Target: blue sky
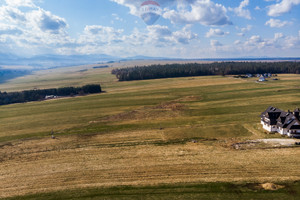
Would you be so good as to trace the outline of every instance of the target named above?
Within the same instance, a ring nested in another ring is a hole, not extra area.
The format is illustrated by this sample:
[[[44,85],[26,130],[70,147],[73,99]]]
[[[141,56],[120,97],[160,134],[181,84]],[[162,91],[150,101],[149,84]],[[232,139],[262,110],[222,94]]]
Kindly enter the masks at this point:
[[[106,54],[124,57],[140,55],[151,56],[185,58],[198,58],[259,57],[299,57],[300,53],[300,0],[228,0],[224,1],[216,0],[155,0],[158,6],[148,2],[145,6],[141,6],[146,0],[0,0],[0,53],[10,53],[25,56],[30,56],[42,54],[59,54],[63,55],[86,54]],[[142,14],[149,14],[141,8],[155,8],[154,14],[161,16],[154,24],[148,25],[142,19]]]

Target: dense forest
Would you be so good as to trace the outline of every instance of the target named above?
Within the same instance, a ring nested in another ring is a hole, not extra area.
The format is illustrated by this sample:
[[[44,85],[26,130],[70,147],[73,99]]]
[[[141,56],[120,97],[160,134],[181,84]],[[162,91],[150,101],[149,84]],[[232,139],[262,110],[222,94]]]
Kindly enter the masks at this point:
[[[4,105],[16,103],[20,103],[34,101],[44,100],[46,96],[64,96],[62,97],[68,96],[81,95],[98,93],[102,92],[101,87],[100,85],[94,84],[89,84],[91,85],[86,85],[82,87],[69,87],[45,89],[34,90],[30,90],[18,92],[8,92],[10,93],[0,91],[0,105]]]
[[[113,75],[114,73],[119,80],[120,81],[141,80],[150,79],[168,78],[179,77],[195,76],[218,75],[234,75],[245,74],[282,73],[291,73],[300,74],[300,62],[214,62],[216,63],[204,64],[195,63],[177,64],[158,65],[144,66],[139,66],[128,68],[124,68],[111,70]]]

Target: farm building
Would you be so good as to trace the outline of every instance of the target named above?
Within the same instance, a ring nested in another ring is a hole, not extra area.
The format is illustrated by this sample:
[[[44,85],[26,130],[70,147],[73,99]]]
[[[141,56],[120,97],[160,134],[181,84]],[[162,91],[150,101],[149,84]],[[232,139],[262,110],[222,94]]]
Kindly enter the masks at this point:
[[[261,82],[262,82],[266,81],[265,77],[263,76],[261,76],[258,81]]]
[[[261,125],[262,123],[264,129],[270,132],[277,132],[281,134],[282,135],[286,135],[290,137],[300,136],[300,116],[299,118],[300,109],[298,108],[293,112],[288,111],[288,112],[283,111],[277,108],[269,106],[261,115]]]

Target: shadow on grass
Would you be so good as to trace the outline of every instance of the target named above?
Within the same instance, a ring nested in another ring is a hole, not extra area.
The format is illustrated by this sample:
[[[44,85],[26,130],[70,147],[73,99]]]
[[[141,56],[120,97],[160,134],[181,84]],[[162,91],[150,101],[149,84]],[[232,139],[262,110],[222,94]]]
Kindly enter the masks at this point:
[[[258,199],[262,200],[267,199],[279,200],[284,199],[299,199],[300,195],[300,182],[280,183],[283,187],[283,188],[276,190],[266,190],[260,187],[260,184],[256,183],[244,183],[240,184],[230,183],[222,183],[216,182],[218,183],[188,184],[164,185],[139,187],[127,186],[123,186],[107,188],[97,188],[81,189],[60,191],[56,192],[35,194],[8,198],[5,200],[57,200],[76,199],[80,200],[91,199],[220,199],[224,200],[229,199]]]

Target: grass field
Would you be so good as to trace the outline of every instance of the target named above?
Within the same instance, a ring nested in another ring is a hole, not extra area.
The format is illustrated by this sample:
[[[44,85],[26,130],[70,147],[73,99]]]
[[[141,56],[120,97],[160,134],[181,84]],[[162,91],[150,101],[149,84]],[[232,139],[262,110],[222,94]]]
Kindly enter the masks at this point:
[[[94,69],[90,66],[40,71],[28,76],[19,78],[0,85],[0,91],[11,91],[38,88],[46,88],[66,86],[76,86],[92,83],[100,83],[105,93],[94,95],[0,106],[0,198],[27,199],[74,199],[127,199],[144,197],[150,199],[162,198],[167,199],[197,198],[208,199],[296,199],[300,196],[299,185],[300,175],[299,165],[300,161],[300,148],[294,147],[275,147],[264,145],[242,150],[234,150],[233,144],[250,140],[282,137],[278,135],[265,134],[260,125],[259,114],[271,105],[286,110],[300,107],[300,75],[279,75],[279,80],[257,83],[255,78],[247,79],[236,79],[232,77],[210,76],[123,82],[118,82],[114,76],[110,74],[110,69]],[[265,190],[257,185],[268,182],[276,183],[285,187],[274,191]],[[51,129],[55,132],[56,139],[51,139]]]

